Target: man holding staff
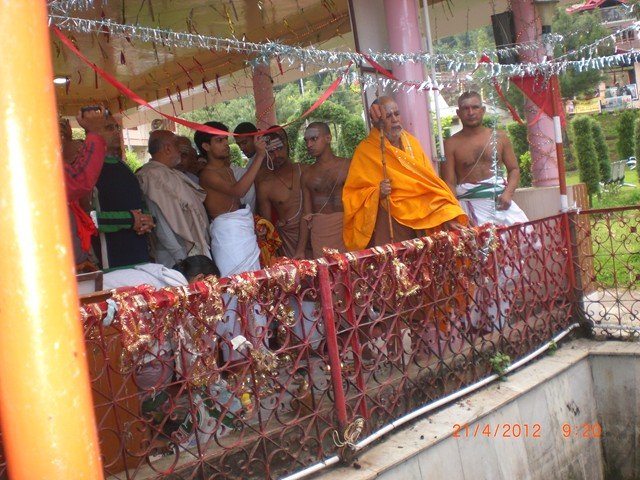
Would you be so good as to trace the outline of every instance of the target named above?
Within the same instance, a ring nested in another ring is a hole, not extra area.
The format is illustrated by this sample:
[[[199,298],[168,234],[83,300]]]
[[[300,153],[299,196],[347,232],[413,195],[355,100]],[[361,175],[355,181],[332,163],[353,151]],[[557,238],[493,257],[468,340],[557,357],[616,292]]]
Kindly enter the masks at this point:
[[[418,140],[403,129],[397,104],[390,96],[382,96],[373,103],[369,113],[374,126],[368,137],[359,144],[354,154],[343,190],[344,218],[344,240],[346,248],[351,251],[410,239],[435,230],[455,228],[466,225],[469,220],[445,182],[438,177]]]

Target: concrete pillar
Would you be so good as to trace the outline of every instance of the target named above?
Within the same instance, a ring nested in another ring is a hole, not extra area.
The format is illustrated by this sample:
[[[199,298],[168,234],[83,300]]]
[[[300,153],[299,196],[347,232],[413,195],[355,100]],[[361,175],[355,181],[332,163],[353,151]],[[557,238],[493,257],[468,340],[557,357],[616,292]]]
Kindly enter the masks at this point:
[[[255,66],[253,70],[253,75],[252,79],[256,109],[256,125],[259,130],[265,129],[277,123],[275,108],[275,97],[273,91],[273,80],[271,74],[270,64],[266,63],[262,63]]]
[[[528,127],[528,133],[532,158],[532,174],[534,187],[559,186],[558,169],[553,120],[543,112],[536,124]],[[517,37],[516,44],[522,44],[537,40],[541,31],[540,23],[535,11],[532,0],[512,0],[511,5]],[[545,54],[544,48],[540,46],[538,50],[528,49],[521,51],[520,56],[522,62],[541,62]],[[528,125],[536,118],[539,110],[533,102],[525,100],[525,117]]]
[[[424,50],[419,23],[419,13],[416,0],[384,0],[385,17],[390,49],[395,53],[406,53],[419,52]],[[402,117],[403,127],[419,139],[425,151],[434,162],[436,158],[432,149],[432,138],[429,115],[429,100],[427,92],[406,92],[402,90],[395,94]],[[401,80],[407,80],[421,82],[425,80],[424,67],[421,63],[406,62],[402,64],[394,64],[393,69],[394,75]]]

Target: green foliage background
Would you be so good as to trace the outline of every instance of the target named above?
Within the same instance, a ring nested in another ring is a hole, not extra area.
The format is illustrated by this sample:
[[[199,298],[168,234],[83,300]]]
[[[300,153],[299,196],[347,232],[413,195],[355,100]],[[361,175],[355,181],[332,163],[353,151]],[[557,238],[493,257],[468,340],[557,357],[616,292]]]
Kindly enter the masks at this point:
[[[532,185],[531,155],[531,152],[527,150],[527,151],[517,157],[519,165],[520,171],[520,187],[531,187]]]
[[[634,151],[634,155],[636,159],[640,158],[640,118],[635,120],[634,129],[635,147]],[[640,165],[636,164],[636,172],[638,179],[639,184],[640,182]],[[640,199],[639,202],[640,204]]]
[[[526,125],[515,122],[511,122],[506,125],[508,134],[512,143],[512,144],[516,158],[520,159],[522,155],[529,151],[529,146],[527,129]]]
[[[563,41],[556,44],[554,54],[555,58],[575,50],[581,46],[590,44],[599,39],[607,36],[610,32],[602,23],[600,12],[596,8],[594,11],[571,15],[567,14],[564,8],[559,8],[552,24],[552,32],[563,35]],[[563,98],[590,98],[596,95],[598,85],[605,75],[603,70],[593,70],[578,72],[572,69],[567,69],[567,71],[559,76],[561,90]],[[609,55],[613,53],[613,46],[598,47],[597,55]]]
[[[611,162],[609,153],[602,128],[599,122],[592,118],[594,117],[589,117],[591,125],[593,140],[599,168],[600,177],[601,181],[605,182],[611,179]]]
[[[304,162],[311,162],[301,135],[305,125],[313,121],[323,121],[329,124],[333,134],[333,148],[335,152],[344,155],[351,155],[355,146],[365,135],[362,104],[359,87],[353,86],[340,86],[328,100],[318,107],[310,116],[287,127],[293,160]],[[312,76],[302,80],[275,87],[275,106],[278,124],[284,124],[297,119],[307,110],[328,87],[335,78],[335,74],[326,73]],[[213,120],[223,122],[231,131],[240,123],[246,121],[255,123],[255,99],[250,95],[213,105],[182,115],[182,117],[195,122],[202,123]],[[178,125],[178,133],[193,138],[193,131]]]
[[[599,189],[600,172],[595,149],[592,132],[592,124],[593,120],[589,117],[580,115],[573,118],[571,124],[574,140],[573,146],[576,158],[577,158],[580,176],[580,181],[586,184],[588,193],[590,197],[598,193]]]
[[[624,159],[634,155],[635,149],[634,127],[637,114],[637,110],[625,110],[618,116],[616,128],[617,138],[617,143],[616,145],[619,158]]]

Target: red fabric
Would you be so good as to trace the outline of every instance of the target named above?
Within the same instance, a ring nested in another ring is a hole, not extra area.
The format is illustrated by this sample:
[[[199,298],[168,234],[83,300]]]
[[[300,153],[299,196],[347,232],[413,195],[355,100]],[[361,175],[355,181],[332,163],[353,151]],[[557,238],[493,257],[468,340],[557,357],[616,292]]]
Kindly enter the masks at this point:
[[[69,202],[69,206],[73,215],[75,217],[77,233],[81,243],[81,247],[84,252],[88,252],[91,245],[91,237],[97,234],[97,229],[91,218],[80,206],[78,201]]]
[[[545,79],[543,75],[538,74],[534,76],[515,77],[511,77],[511,81],[542,111],[553,119],[554,114],[552,89],[550,88],[553,79]],[[558,102],[556,107],[562,126],[566,127],[566,122],[562,105]]]
[[[361,54],[372,66],[376,71],[389,78],[397,81],[401,81],[389,71],[376,62],[369,56],[365,54]]]
[[[64,168],[65,184],[67,196],[69,202],[77,201],[90,193],[93,189],[98,179],[103,165],[106,152],[106,141],[100,136],[90,132],[87,136],[83,146],[72,163],[63,162]]]

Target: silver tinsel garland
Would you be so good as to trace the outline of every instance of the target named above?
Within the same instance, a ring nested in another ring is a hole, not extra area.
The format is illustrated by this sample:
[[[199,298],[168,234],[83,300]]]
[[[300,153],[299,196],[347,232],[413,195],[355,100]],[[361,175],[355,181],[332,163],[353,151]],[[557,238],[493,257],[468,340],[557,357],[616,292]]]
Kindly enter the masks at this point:
[[[73,10],[86,10],[93,7],[93,0],[48,0],[47,5],[51,11],[55,11],[63,15]]]
[[[108,31],[113,36],[179,48],[196,48],[247,55],[253,58],[250,63],[260,63],[276,57],[291,64],[295,63],[339,66],[351,62],[359,66],[369,66],[365,56],[355,52],[331,51],[307,47],[292,46],[276,42],[257,43],[231,38],[225,38],[179,32],[163,29],[117,23],[107,19],[103,20],[85,19],[52,13],[48,16],[51,23],[63,30],[87,33]],[[640,22],[636,22],[628,27],[619,30],[573,52],[569,52],[554,60],[535,63],[501,64],[496,61],[497,51],[470,51],[451,54],[401,53],[369,52],[368,56],[378,63],[385,64],[415,62],[434,67],[438,70],[456,73],[475,71],[478,80],[516,76],[542,75],[546,77],[572,70],[578,71],[597,70],[625,65],[638,61],[640,51],[633,51],[604,56],[597,56],[597,48],[608,42],[615,41],[615,36],[629,31],[640,32]],[[533,42],[508,48],[500,48],[501,52],[510,51],[520,53],[558,44],[564,39],[559,35],[546,35],[543,43]],[[386,87],[407,90],[427,90],[435,88],[430,82],[399,82],[389,78],[383,78]],[[50,8],[85,8],[91,5],[92,0],[54,0],[49,3]],[[492,62],[479,64],[478,59],[484,54],[492,58]],[[366,84],[373,82],[372,77],[361,77],[360,81]]]

